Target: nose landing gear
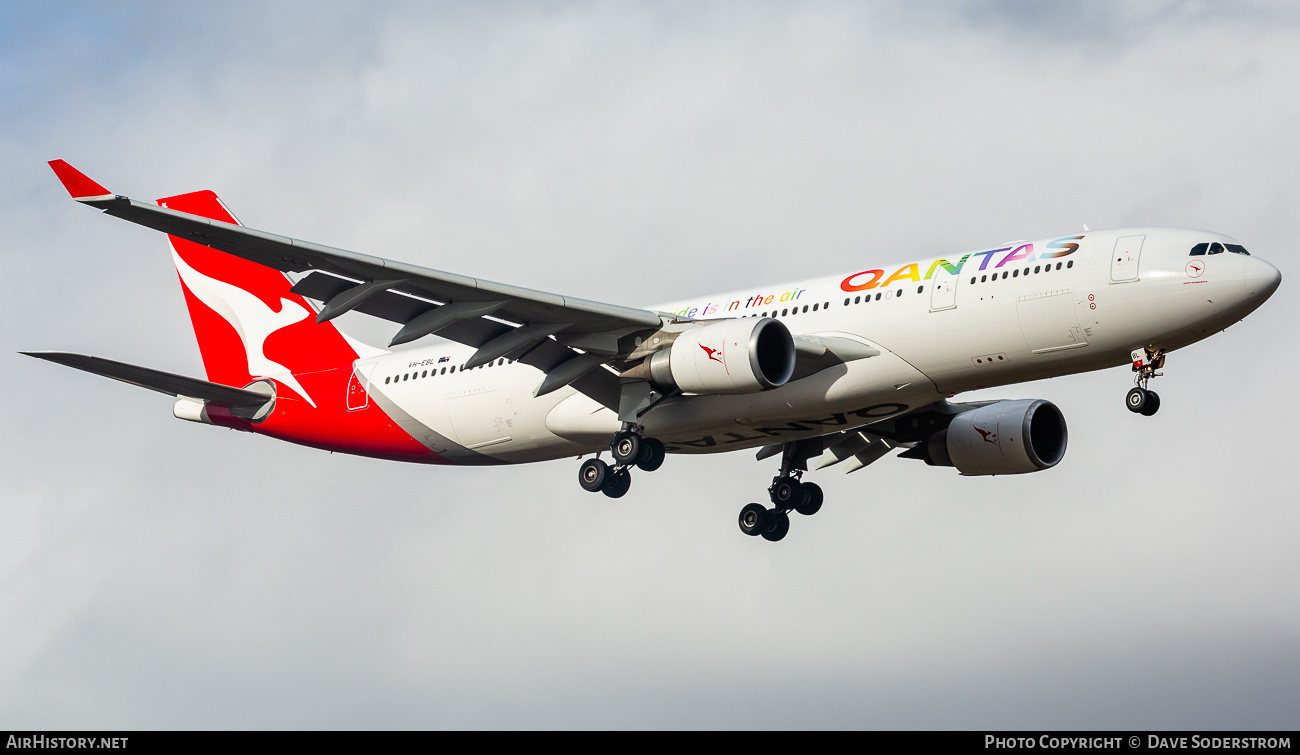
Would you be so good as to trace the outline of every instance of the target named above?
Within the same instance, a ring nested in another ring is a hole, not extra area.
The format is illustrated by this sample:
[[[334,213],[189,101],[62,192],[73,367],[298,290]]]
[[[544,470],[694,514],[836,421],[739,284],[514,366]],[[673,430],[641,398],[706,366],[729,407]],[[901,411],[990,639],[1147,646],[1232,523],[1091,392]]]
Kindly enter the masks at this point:
[[[648,472],[657,470],[663,463],[666,453],[663,443],[656,439],[643,437],[643,427],[628,427],[616,435],[609,448],[616,464],[611,466],[598,458],[588,459],[579,467],[579,482],[582,488],[590,492],[603,492],[607,497],[620,498],[628,492],[631,482],[630,469],[633,465]]]
[[[1147,416],[1155,415],[1160,406],[1160,396],[1147,388],[1150,379],[1164,375],[1156,370],[1163,369],[1166,354],[1161,350],[1148,347],[1134,350],[1132,354],[1136,386],[1126,394],[1126,406],[1130,411]]]

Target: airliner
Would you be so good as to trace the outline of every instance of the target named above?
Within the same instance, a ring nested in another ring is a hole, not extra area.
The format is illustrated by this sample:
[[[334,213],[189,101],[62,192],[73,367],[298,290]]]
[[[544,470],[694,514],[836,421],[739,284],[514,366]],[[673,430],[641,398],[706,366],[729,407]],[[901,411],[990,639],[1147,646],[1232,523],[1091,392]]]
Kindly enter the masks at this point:
[[[876,263],[827,277],[720,293],[641,308],[558,295],[343,250],[244,227],[213,191],[200,191],[143,203],[111,192],[60,159],[49,163],[75,201],[167,235],[205,369],[204,380],[81,354],[37,350],[25,354],[172,395],[179,419],[265,435],[324,450],[398,461],[453,465],[498,465],[584,457],[577,474],[582,489],[618,499],[629,491],[633,468],[651,473],[667,455],[757,449],[757,458],[780,460],[765,503],[745,504],[737,520],[742,533],[778,542],[789,532],[791,512],[811,516],[823,506],[822,490],[803,474],[838,463],[855,472],[891,453],[970,476],[1020,474],[1050,470],[1064,458],[1068,434],[1063,412],[1045,399],[952,402],[962,392],[1126,365],[1134,375],[1125,406],[1140,415],[1155,415],[1161,400],[1149,387],[1171,352],[1225,329],[1262,305],[1280,285],[1280,271],[1225,235],[1190,229],[1133,228],[1075,233],[894,264]],[[345,335],[332,320],[352,310],[396,325],[388,350]]]

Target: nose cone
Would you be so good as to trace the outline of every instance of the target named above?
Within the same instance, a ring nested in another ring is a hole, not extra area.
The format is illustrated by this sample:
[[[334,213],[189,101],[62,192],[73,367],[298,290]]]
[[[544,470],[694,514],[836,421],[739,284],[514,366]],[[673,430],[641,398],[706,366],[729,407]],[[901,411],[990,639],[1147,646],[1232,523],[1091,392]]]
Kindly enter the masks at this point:
[[[1280,271],[1271,264],[1257,257],[1253,257],[1249,259],[1250,264],[1243,274],[1243,280],[1245,284],[1247,296],[1252,299],[1261,302],[1269,298],[1280,285],[1281,277]]]

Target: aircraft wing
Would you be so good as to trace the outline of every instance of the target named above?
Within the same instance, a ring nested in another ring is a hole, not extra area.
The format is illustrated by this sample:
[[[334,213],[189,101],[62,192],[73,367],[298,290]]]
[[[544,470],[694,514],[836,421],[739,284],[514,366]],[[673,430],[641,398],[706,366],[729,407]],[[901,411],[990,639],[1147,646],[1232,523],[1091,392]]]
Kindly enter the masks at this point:
[[[312,272],[295,286],[294,292],[326,302],[317,320],[328,320],[353,309],[404,324],[390,346],[432,333],[480,348],[505,335],[507,342],[495,345],[496,356],[475,355],[481,364],[554,335],[555,340],[593,354],[613,357],[631,350],[618,342],[633,333],[661,327],[661,314],[647,310],[553,294],[427,268],[340,249],[205,218],[113,194],[60,159],[49,163],[75,200],[126,220],[288,273]],[[480,319],[487,315],[516,325],[512,326]]]
[[[617,412],[620,392],[618,376],[600,367],[625,359],[637,348],[637,336],[658,330],[673,317],[664,313],[559,295],[437,270],[321,245],[175,210],[112,193],[65,162],[57,159],[49,164],[75,200],[126,220],[287,273],[301,274],[292,292],[324,303],[316,318],[319,323],[353,310],[401,324],[389,345],[394,346],[434,334],[478,349],[463,365],[470,369],[504,356],[534,366],[546,375],[534,393],[539,396],[569,385]],[[846,339],[799,336],[795,380],[839,363],[878,354]]]

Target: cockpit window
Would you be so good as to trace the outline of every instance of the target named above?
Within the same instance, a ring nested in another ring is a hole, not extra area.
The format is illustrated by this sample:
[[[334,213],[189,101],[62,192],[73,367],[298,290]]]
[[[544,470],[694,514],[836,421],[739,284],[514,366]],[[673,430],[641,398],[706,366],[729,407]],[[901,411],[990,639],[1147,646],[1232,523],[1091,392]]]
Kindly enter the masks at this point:
[[[1237,244],[1223,244],[1216,242],[1203,242],[1192,247],[1189,253],[1189,256],[1211,255],[1223,253],[1225,251],[1236,254],[1250,256],[1244,246]]]

